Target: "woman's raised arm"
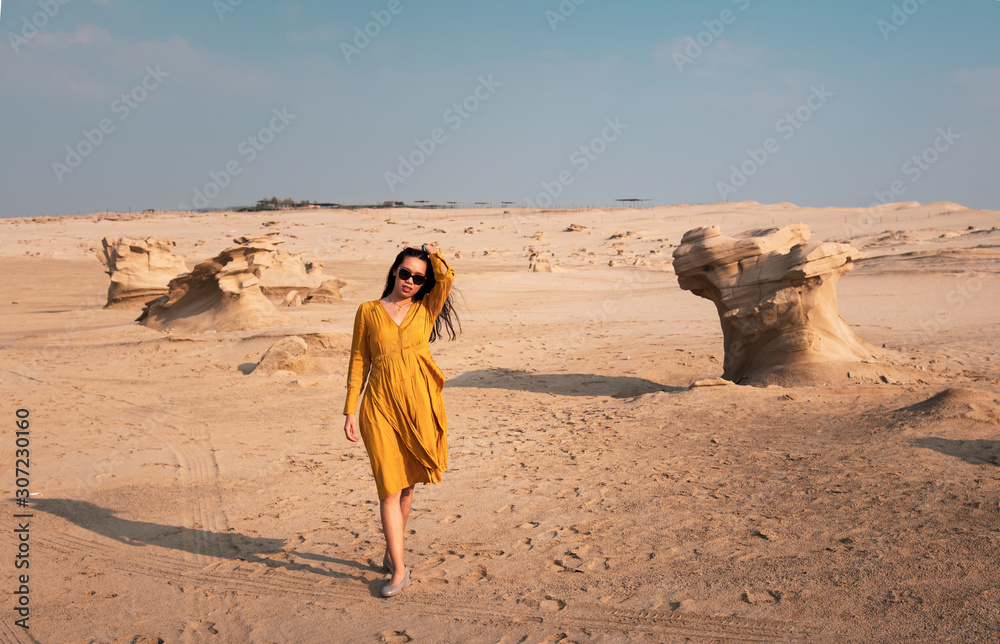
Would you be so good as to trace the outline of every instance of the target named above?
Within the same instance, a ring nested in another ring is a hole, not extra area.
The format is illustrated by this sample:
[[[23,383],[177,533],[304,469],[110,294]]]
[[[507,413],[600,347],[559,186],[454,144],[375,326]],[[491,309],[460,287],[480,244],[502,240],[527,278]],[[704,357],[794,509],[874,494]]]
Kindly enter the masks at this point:
[[[423,302],[430,312],[432,321],[437,319],[449,295],[454,278],[454,272],[447,263],[442,254],[432,247],[428,247],[429,260],[435,279],[435,287],[423,297]]]

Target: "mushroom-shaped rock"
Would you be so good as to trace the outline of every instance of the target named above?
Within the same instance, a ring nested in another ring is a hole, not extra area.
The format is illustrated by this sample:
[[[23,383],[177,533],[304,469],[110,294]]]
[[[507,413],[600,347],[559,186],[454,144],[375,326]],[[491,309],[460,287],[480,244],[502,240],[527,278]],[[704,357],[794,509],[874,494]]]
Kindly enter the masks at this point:
[[[137,321],[153,329],[189,332],[228,331],[263,328],[295,323],[298,319],[280,311],[260,291],[260,277],[270,265],[276,248],[273,240],[261,239],[229,248],[214,258],[197,264],[191,272],[179,276],[170,281],[168,294],[148,303]]]
[[[874,360],[876,349],[857,338],[837,311],[836,283],[864,254],[847,244],[810,242],[810,230],[805,224],[794,224],[778,229],[754,229],[729,237],[723,235],[717,225],[689,230],[673,254],[673,265],[680,287],[715,303],[720,317],[724,340],[724,378],[740,384],[814,384],[832,379],[830,374],[844,372],[841,363],[856,363]]]
[[[172,252],[176,242],[156,237],[135,238],[129,237],[111,238],[106,236],[102,241],[101,261],[110,277],[106,306],[143,302],[167,293],[170,280],[187,271],[183,256]]]

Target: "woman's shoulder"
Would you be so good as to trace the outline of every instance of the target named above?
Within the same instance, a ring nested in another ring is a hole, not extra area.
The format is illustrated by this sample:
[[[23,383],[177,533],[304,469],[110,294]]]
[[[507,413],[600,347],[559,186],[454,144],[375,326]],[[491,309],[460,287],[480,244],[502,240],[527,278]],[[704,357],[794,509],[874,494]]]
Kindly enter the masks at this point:
[[[380,300],[376,299],[376,300],[367,301],[360,304],[358,308],[358,312],[370,312],[375,310],[375,307],[380,305]]]

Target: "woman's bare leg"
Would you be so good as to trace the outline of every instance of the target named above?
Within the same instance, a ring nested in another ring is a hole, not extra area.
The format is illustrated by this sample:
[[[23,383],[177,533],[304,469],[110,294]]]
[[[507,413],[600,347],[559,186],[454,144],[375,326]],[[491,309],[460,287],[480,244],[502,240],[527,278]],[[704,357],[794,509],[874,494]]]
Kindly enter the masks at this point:
[[[395,493],[380,501],[380,512],[389,558],[393,571],[389,584],[394,585],[401,583],[405,575],[404,553],[403,540],[405,525],[409,515],[412,502],[413,488],[411,487]]]
[[[413,501],[414,487],[412,486],[401,491],[400,504],[404,534]]]

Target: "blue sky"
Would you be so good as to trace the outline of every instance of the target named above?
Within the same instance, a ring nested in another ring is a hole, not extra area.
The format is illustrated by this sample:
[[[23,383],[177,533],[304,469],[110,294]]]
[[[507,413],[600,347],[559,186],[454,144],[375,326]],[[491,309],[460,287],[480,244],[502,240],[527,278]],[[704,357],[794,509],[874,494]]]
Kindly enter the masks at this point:
[[[227,207],[274,196],[344,203],[478,201],[561,206],[613,204],[616,198],[647,198],[658,204],[751,200],[815,206],[865,206],[880,201],[954,201],[970,207],[1000,209],[997,151],[1000,147],[1000,2],[993,0],[844,0],[837,2],[722,0],[692,2],[641,0],[510,0],[490,3],[436,0],[282,1],[3,0],[0,16],[0,217],[187,206]]]

